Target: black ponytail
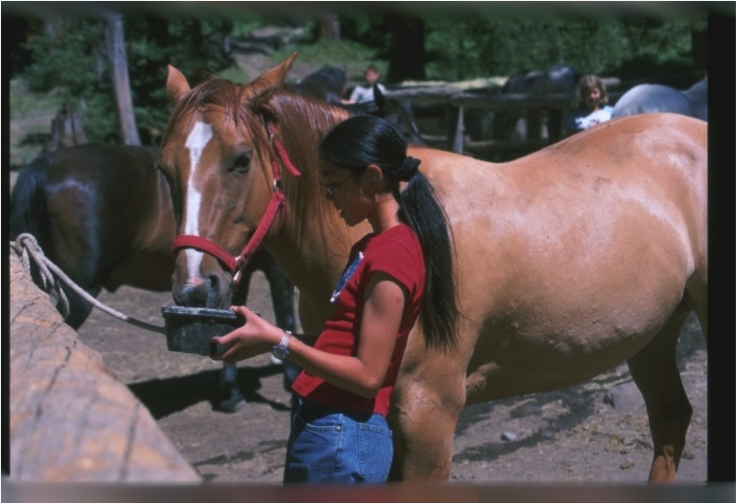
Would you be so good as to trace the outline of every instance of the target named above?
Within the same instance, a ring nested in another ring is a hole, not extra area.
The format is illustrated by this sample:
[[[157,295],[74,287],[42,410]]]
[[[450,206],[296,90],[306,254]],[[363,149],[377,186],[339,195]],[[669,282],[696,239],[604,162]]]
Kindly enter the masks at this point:
[[[459,313],[457,305],[457,286],[454,263],[452,233],[448,218],[431,183],[418,169],[421,160],[406,155],[407,146],[403,136],[391,123],[373,116],[356,116],[343,121],[333,128],[320,143],[319,151],[322,158],[334,165],[347,169],[355,176],[361,175],[370,163],[379,166],[390,184],[391,190],[400,205],[399,220],[408,225],[416,233],[424,255],[426,272],[425,289],[420,318],[427,345],[445,350],[457,347],[457,329]],[[409,182],[405,189],[400,192],[400,182]]]

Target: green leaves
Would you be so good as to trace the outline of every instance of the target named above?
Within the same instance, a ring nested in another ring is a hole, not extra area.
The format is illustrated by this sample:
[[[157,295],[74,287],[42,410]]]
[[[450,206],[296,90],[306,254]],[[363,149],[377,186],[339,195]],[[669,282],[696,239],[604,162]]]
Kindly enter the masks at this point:
[[[225,51],[224,40],[233,27],[230,20],[195,19],[166,19],[147,17],[125,17],[124,24],[129,73],[137,125],[144,144],[156,144],[167,119],[168,98],[164,88],[167,64],[172,63],[188,74],[197,69],[223,70],[233,65],[233,58]],[[115,101],[112,89],[105,38],[105,21],[89,18],[53,22],[45,34],[36,36],[27,46],[30,50],[32,62],[22,74],[32,91],[39,92],[57,92],[64,106],[82,113],[88,140],[113,144],[119,141]]]

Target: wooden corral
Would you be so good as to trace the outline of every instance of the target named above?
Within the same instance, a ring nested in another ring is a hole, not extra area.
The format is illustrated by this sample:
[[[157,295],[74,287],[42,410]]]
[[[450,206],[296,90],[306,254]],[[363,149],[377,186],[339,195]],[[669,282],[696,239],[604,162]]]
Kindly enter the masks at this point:
[[[552,94],[541,96],[514,94],[501,94],[499,85],[473,89],[459,85],[429,86],[418,86],[387,91],[385,95],[392,100],[406,100],[414,104],[440,106],[445,108],[444,119],[446,126],[446,133],[441,135],[421,134],[428,143],[454,152],[473,155],[492,151],[501,152],[511,149],[515,149],[530,152],[552,144],[564,137],[563,123],[573,108],[573,94]],[[497,116],[511,110],[528,120],[528,133],[526,139],[472,138],[466,127],[466,115],[469,110],[482,110],[493,113]],[[620,79],[613,77],[601,78],[609,90],[609,97],[613,102],[623,93],[619,90],[610,92],[621,85]],[[545,128],[541,118],[547,118]]]
[[[46,294],[34,284],[17,255],[10,252],[10,481],[36,482],[197,482],[201,479],[162,431],[148,411],[122,382],[105,366],[100,355],[80,342],[75,331],[65,324]]]

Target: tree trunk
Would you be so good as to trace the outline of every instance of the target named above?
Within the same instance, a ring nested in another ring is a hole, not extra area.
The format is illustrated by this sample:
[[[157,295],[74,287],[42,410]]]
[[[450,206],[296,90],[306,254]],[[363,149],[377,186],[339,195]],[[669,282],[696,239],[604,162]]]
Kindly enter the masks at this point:
[[[396,18],[391,20],[391,30],[392,36],[389,60],[388,81],[397,83],[406,80],[426,80],[425,67],[425,51],[424,47],[425,31],[425,22],[418,18]]]
[[[341,38],[341,32],[339,19],[336,13],[326,12],[318,15],[319,21],[319,35],[320,39],[326,40],[339,41]]]
[[[127,58],[125,47],[122,16],[117,15],[111,18],[108,22],[106,30],[106,39],[111,71],[113,89],[115,94],[122,143],[129,145],[141,145],[140,139],[136,125],[130,86]]]

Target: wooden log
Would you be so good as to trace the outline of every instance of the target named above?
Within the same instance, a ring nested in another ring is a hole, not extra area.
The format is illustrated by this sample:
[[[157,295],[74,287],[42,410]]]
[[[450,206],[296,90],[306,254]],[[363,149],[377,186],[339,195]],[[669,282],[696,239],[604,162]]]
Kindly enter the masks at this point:
[[[449,87],[433,88],[403,89],[395,90],[388,90],[383,94],[390,100],[408,100],[415,103],[432,104],[443,104],[448,102],[450,96],[458,94],[462,94],[462,90],[456,87],[448,86]]]
[[[100,354],[81,343],[75,331],[65,324],[45,293],[34,284],[17,255],[10,251],[10,480],[15,481],[52,482],[195,482],[202,480],[159,427],[148,411],[131,392],[104,364]]]

